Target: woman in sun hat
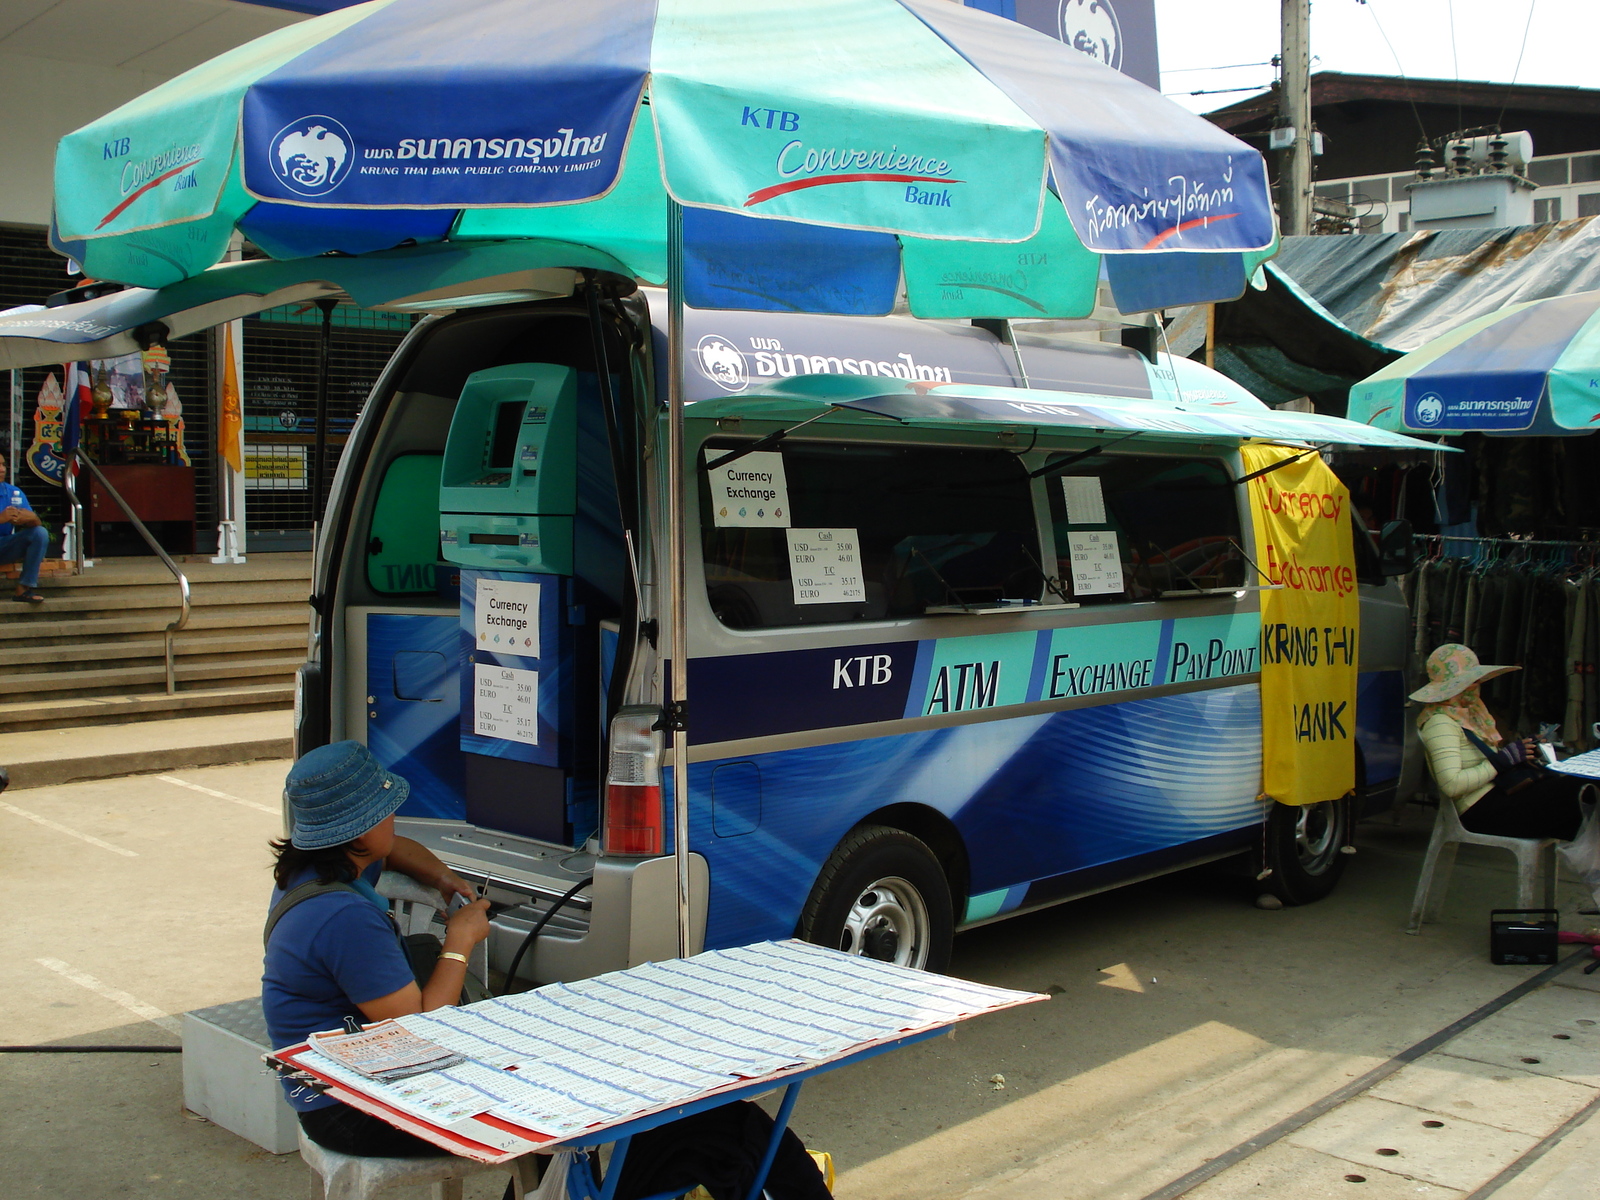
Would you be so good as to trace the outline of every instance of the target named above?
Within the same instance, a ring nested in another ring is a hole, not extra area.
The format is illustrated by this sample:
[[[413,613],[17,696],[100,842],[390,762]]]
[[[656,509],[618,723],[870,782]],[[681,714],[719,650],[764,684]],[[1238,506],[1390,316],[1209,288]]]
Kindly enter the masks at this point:
[[[486,900],[477,900],[471,887],[418,842],[394,834],[394,815],[410,792],[406,779],[384,769],[362,743],[343,741],[307,752],[289,771],[285,792],[295,824],[290,837],[273,842],[275,889],[265,937],[262,1006],[274,1048],[301,1043],[310,1033],[338,1029],[349,1019],[363,1023],[428,1011],[457,1002],[464,982],[468,953],[489,934]],[[440,1149],[381,1120],[285,1080],[285,1090],[307,1136],[327,1148],[345,1154],[390,1157],[437,1155]],[[449,915],[441,955],[426,982],[419,986],[386,904],[372,886],[384,867],[404,873],[450,897],[458,895],[470,902]]]
[[[274,1048],[302,1043],[310,1033],[341,1028],[346,1018],[368,1023],[454,1004],[464,983],[467,953],[489,934],[487,901],[474,899],[471,887],[420,844],[394,833],[394,815],[410,791],[406,780],[382,767],[361,743],[344,741],[310,751],[291,767],[284,790],[295,822],[291,837],[273,842],[275,893],[267,925],[262,1004]],[[709,1179],[721,1194],[746,1195],[772,1136],[772,1120],[754,1104],[743,1101],[672,1122],[635,1137],[616,1194],[619,1200],[689,1191]],[[367,1113],[283,1081],[306,1136],[330,1150],[357,1156],[412,1157],[440,1155],[440,1149]],[[404,872],[445,894],[471,900],[449,916],[441,956],[426,983],[419,987],[385,905],[371,885],[384,867]],[[764,1193],[778,1200],[830,1200],[818,1168],[792,1131],[784,1131]],[[503,1200],[517,1195],[513,1179]]]
[[[1417,720],[1431,773],[1444,802],[1454,802],[1464,827],[1473,832],[1514,837],[1573,839],[1581,821],[1579,798],[1582,784],[1572,777],[1545,772],[1536,765],[1534,740],[1503,740],[1478,691],[1483,681],[1521,668],[1481,664],[1470,647],[1450,642],[1435,649],[1427,658],[1428,683],[1409,697],[1423,706]]]
[[[275,891],[267,928],[262,1004],[274,1048],[302,1043],[310,1033],[340,1028],[347,1018],[368,1023],[454,1004],[463,986],[467,953],[489,934],[486,901],[474,899],[471,887],[420,844],[394,834],[394,816],[410,790],[405,779],[384,769],[361,743],[344,741],[310,751],[293,765],[284,790],[295,822],[291,837],[273,842]],[[709,1180],[719,1194],[747,1195],[772,1136],[772,1120],[755,1104],[739,1102],[666,1124],[634,1138],[616,1194],[618,1200],[688,1192]],[[412,1157],[439,1155],[441,1149],[363,1112],[285,1080],[284,1085],[307,1137],[331,1150],[357,1156]],[[449,896],[458,895],[472,901],[449,916],[440,959],[420,988],[384,904],[371,885],[384,867],[403,872]],[[764,1193],[776,1200],[829,1200],[828,1187],[797,1136],[785,1130]],[[514,1179],[503,1200],[516,1195]]]

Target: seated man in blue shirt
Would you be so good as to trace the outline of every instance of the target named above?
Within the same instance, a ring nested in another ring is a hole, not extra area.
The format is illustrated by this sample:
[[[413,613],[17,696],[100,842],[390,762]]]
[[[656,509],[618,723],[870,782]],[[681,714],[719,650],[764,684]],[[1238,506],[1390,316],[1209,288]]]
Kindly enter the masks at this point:
[[[32,510],[26,495],[16,486],[8,482],[6,460],[0,457],[0,564],[22,562],[22,571],[13,601],[34,604],[40,603],[45,599],[37,590],[40,567],[48,544],[48,534],[40,519]]]

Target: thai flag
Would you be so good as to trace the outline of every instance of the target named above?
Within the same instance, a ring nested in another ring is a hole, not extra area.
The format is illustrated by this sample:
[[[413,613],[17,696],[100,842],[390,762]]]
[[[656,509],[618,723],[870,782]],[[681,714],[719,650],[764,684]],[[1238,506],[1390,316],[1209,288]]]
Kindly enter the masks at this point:
[[[89,363],[75,362],[66,365],[62,416],[63,422],[60,452],[66,463],[66,475],[69,480],[75,478],[77,471],[76,450],[81,441],[82,423],[92,412],[92,379]]]

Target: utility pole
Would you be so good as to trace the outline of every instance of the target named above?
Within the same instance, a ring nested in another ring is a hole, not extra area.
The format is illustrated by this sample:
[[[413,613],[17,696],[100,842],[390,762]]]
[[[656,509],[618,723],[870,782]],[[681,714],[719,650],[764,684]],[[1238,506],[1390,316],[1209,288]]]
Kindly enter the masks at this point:
[[[1313,140],[1310,95],[1310,59],[1309,36],[1310,0],[1281,0],[1282,32],[1280,106],[1279,125],[1293,130],[1293,141],[1281,154],[1279,169],[1279,210],[1280,232],[1284,235],[1304,235],[1310,232],[1312,194],[1311,189]]]

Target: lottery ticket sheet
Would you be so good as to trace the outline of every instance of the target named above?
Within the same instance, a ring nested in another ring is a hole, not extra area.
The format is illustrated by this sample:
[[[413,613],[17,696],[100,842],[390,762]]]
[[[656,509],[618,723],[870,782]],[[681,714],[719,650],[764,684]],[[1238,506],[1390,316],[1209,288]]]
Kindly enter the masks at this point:
[[[322,1033],[312,1035],[309,1042],[319,1054],[368,1078],[390,1081],[458,1065],[464,1061],[462,1056],[423,1038],[394,1021],[383,1021],[354,1034]]]
[[[1550,770],[1584,779],[1600,781],[1600,749],[1575,756],[1548,765]]]
[[[329,1085],[333,1095],[466,1156],[496,1162],[743,1086],[826,1063],[881,1044],[989,1012],[1049,998],[905,968],[796,941],[762,943],[646,965],[590,979],[396,1019],[395,1025],[462,1058],[458,1064],[392,1081],[367,1079],[309,1046],[293,1047],[270,1056]]]

